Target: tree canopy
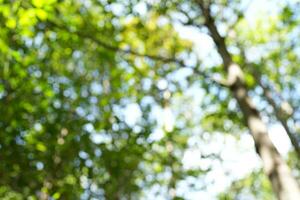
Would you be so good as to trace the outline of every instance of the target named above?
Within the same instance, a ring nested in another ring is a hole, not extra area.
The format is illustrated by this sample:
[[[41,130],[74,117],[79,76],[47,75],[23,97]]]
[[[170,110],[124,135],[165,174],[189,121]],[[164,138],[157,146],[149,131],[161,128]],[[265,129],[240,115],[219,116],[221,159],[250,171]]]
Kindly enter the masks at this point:
[[[264,199],[297,200],[300,195],[298,183],[300,171],[300,153],[299,66],[300,62],[299,39],[299,2],[295,0],[280,1],[220,0],[172,0],[168,1],[144,0],[0,0],[0,198],[7,200],[32,199],[107,199],[111,200],[134,199]],[[287,149],[280,140],[289,139]]]

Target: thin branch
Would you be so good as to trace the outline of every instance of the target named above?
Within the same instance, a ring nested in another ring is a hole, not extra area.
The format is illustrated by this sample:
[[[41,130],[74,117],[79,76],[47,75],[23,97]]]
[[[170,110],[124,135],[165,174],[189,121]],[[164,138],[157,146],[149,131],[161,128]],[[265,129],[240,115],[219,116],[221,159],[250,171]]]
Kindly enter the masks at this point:
[[[72,33],[76,34],[81,37],[88,39],[92,41],[98,45],[101,46],[106,49],[115,52],[117,52],[128,55],[135,55],[133,56],[148,58],[152,60],[160,61],[166,63],[174,63],[184,68],[188,68],[193,70],[193,73],[203,77],[204,78],[208,81],[212,83],[215,83],[221,86],[225,86],[222,83],[218,82],[218,80],[205,73],[204,71],[200,71],[197,67],[191,67],[185,64],[183,60],[180,60],[175,58],[159,56],[160,55],[154,55],[141,53],[137,51],[130,49],[124,49],[120,47],[109,44],[97,38],[93,35],[84,33],[85,32],[79,31],[73,31],[69,30],[66,26],[60,25],[54,22],[50,21],[47,22],[52,26],[66,31]]]
[[[157,55],[153,55],[149,54],[141,53],[131,49],[124,49],[120,47],[109,44],[95,37],[94,35],[90,34],[86,34],[85,32],[79,31],[75,31],[75,32],[70,30],[65,26],[58,24],[52,21],[48,21],[48,25],[49,24],[54,27],[67,31],[67,32],[76,34],[81,37],[88,39],[110,51],[117,52],[129,55],[133,55],[139,57],[145,57],[150,59],[164,62],[169,63],[171,62],[176,63],[180,65],[184,65],[182,61],[175,58],[170,57],[166,57]]]
[[[191,17],[188,12],[179,7],[176,9],[178,9],[180,13],[184,15],[186,17],[187,21],[185,23],[183,20],[179,20],[179,22],[183,25],[190,26],[194,26],[200,28],[201,24],[197,24],[195,23],[197,20],[198,19],[202,16],[198,15],[194,17]]]

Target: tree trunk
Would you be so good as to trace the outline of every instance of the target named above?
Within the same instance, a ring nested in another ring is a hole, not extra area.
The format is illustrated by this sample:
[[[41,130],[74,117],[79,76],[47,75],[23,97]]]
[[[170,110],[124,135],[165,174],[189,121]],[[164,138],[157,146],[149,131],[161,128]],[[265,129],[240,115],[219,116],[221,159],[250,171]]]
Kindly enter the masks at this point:
[[[281,123],[285,130],[297,154],[298,158],[300,158],[300,148],[298,140],[295,133],[293,133],[287,123],[288,116],[285,116],[284,112],[283,114],[283,109],[280,109],[276,104],[272,96],[272,93],[270,89],[262,83],[260,75],[259,76],[258,72],[254,72],[254,75],[256,79],[258,84],[263,90],[263,94],[268,103],[272,106],[274,113],[279,122]],[[292,113],[285,114],[287,115],[289,114],[291,115]]]
[[[287,108],[285,108],[281,105],[280,107],[277,106],[275,101],[272,96],[272,91],[269,86],[264,85],[262,82],[261,77],[261,73],[256,70],[255,67],[250,65],[246,60],[245,52],[243,51],[242,47],[240,47],[242,56],[244,60],[244,63],[249,66],[249,68],[252,74],[256,80],[257,84],[262,88],[263,92],[263,96],[271,106],[277,119],[281,124],[284,128],[293,146],[298,158],[300,159],[300,148],[299,141],[297,137],[297,133],[292,131],[290,127],[288,125],[287,120],[293,116],[294,109],[292,107],[288,102],[284,102]]]
[[[267,128],[260,116],[259,112],[252,102],[252,101],[248,94],[248,90],[244,82],[243,72],[239,66],[233,62],[232,57],[228,51],[224,38],[219,33],[215,24],[214,18],[211,15],[209,6],[206,6],[203,0],[196,0],[200,8],[205,19],[205,25],[208,29],[217,47],[217,49],[222,58],[224,67],[227,73],[228,77],[227,81],[228,85],[239,105],[245,119],[247,127],[248,127],[253,137],[257,153],[259,154],[262,160],[264,170],[271,182],[274,191],[277,195],[278,199],[283,200],[300,200],[300,190],[296,179],[293,177],[289,168],[269,138]]]

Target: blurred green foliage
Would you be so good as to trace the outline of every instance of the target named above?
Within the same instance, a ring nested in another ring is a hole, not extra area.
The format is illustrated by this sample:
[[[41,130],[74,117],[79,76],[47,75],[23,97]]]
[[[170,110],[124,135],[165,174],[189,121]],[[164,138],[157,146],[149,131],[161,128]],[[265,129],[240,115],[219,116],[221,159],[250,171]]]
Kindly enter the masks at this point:
[[[166,58],[182,58],[189,60],[193,54],[191,41],[180,38],[173,25],[171,14],[190,9],[192,15],[198,12],[192,1],[164,1],[146,5],[145,14],[133,7],[139,1],[71,0],[0,0],[0,194],[0,199],[103,199],[139,199],[146,196],[145,191],[155,185],[166,187],[170,195],[165,198],[184,199],[171,193],[180,181],[190,177],[199,177],[209,170],[200,169],[187,169],[183,167],[182,159],[190,138],[195,135],[192,129],[201,124],[202,131],[232,133],[238,138],[240,133],[244,131],[242,119],[235,102],[231,100],[228,89],[208,82],[192,71],[186,80],[187,86],[174,78],[174,72],[182,73],[182,64],[175,62],[166,62],[151,57],[158,56]],[[278,17],[272,18],[266,27],[263,20],[257,26],[249,30],[245,21],[240,21],[234,29],[239,33],[238,38],[228,38],[228,45],[236,46],[237,40],[245,49],[266,44],[272,34],[278,44],[277,48],[273,48],[255,65],[261,73],[266,75],[280,92],[297,90],[292,80],[300,75],[297,67],[299,63],[297,52],[292,50],[299,42],[294,36],[286,37],[295,29],[298,21],[291,6],[285,6]],[[244,179],[233,183],[229,194],[220,194],[220,199],[235,199],[245,186],[257,199],[273,199],[269,183],[260,172],[255,172]],[[162,135],[160,139],[152,139],[153,134],[164,119],[154,120],[153,113],[156,106],[162,109],[171,108],[176,99],[180,99],[173,128],[162,127]],[[187,112],[184,106],[189,105],[189,100],[184,99],[184,92],[193,84],[201,87],[205,93],[199,117],[189,117],[193,111]],[[255,91],[256,83],[249,69],[245,69],[247,85]],[[137,122],[130,123],[125,111],[131,105],[137,106],[128,114],[139,115]],[[217,63],[205,69],[208,73],[223,75]],[[287,99],[296,107],[298,96],[287,95]],[[232,10],[236,11],[240,1],[230,1]],[[167,88],[160,87],[158,83],[167,79]],[[280,70],[282,65],[286,67],[284,73],[272,73]],[[244,62],[240,55],[234,55],[239,62]],[[202,69],[198,66],[192,66],[189,71]],[[220,1],[218,5],[228,6],[226,1]]]

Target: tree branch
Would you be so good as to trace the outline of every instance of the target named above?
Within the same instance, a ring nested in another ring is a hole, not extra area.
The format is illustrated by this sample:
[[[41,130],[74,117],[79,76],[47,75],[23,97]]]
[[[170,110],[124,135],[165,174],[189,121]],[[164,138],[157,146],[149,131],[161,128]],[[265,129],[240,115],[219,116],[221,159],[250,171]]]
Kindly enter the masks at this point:
[[[69,30],[66,26],[60,25],[52,21],[48,21],[48,25],[49,24],[53,27],[54,27],[67,31],[67,32],[76,34],[81,37],[88,39],[92,41],[98,45],[101,46],[106,49],[114,52],[118,52],[127,55],[135,55],[133,56],[148,58],[152,60],[160,61],[166,63],[174,63],[184,68],[188,68],[193,70],[193,73],[198,75],[202,77],[207,81],[217,84],[221,86],[225,86],[220,80],[220,82],[216,79],[206,73],[206,72],[198,70],[196,66],[194,67],[188,66],[183,62],[185,61],[181,60],[175,58],[159,56],[160,55],[154,55],[141,53],[137,51],[130,49],[124,49],[120,47],[109,44],[93,36],[94,35],[87,34],[81,31],[73,31]]]

